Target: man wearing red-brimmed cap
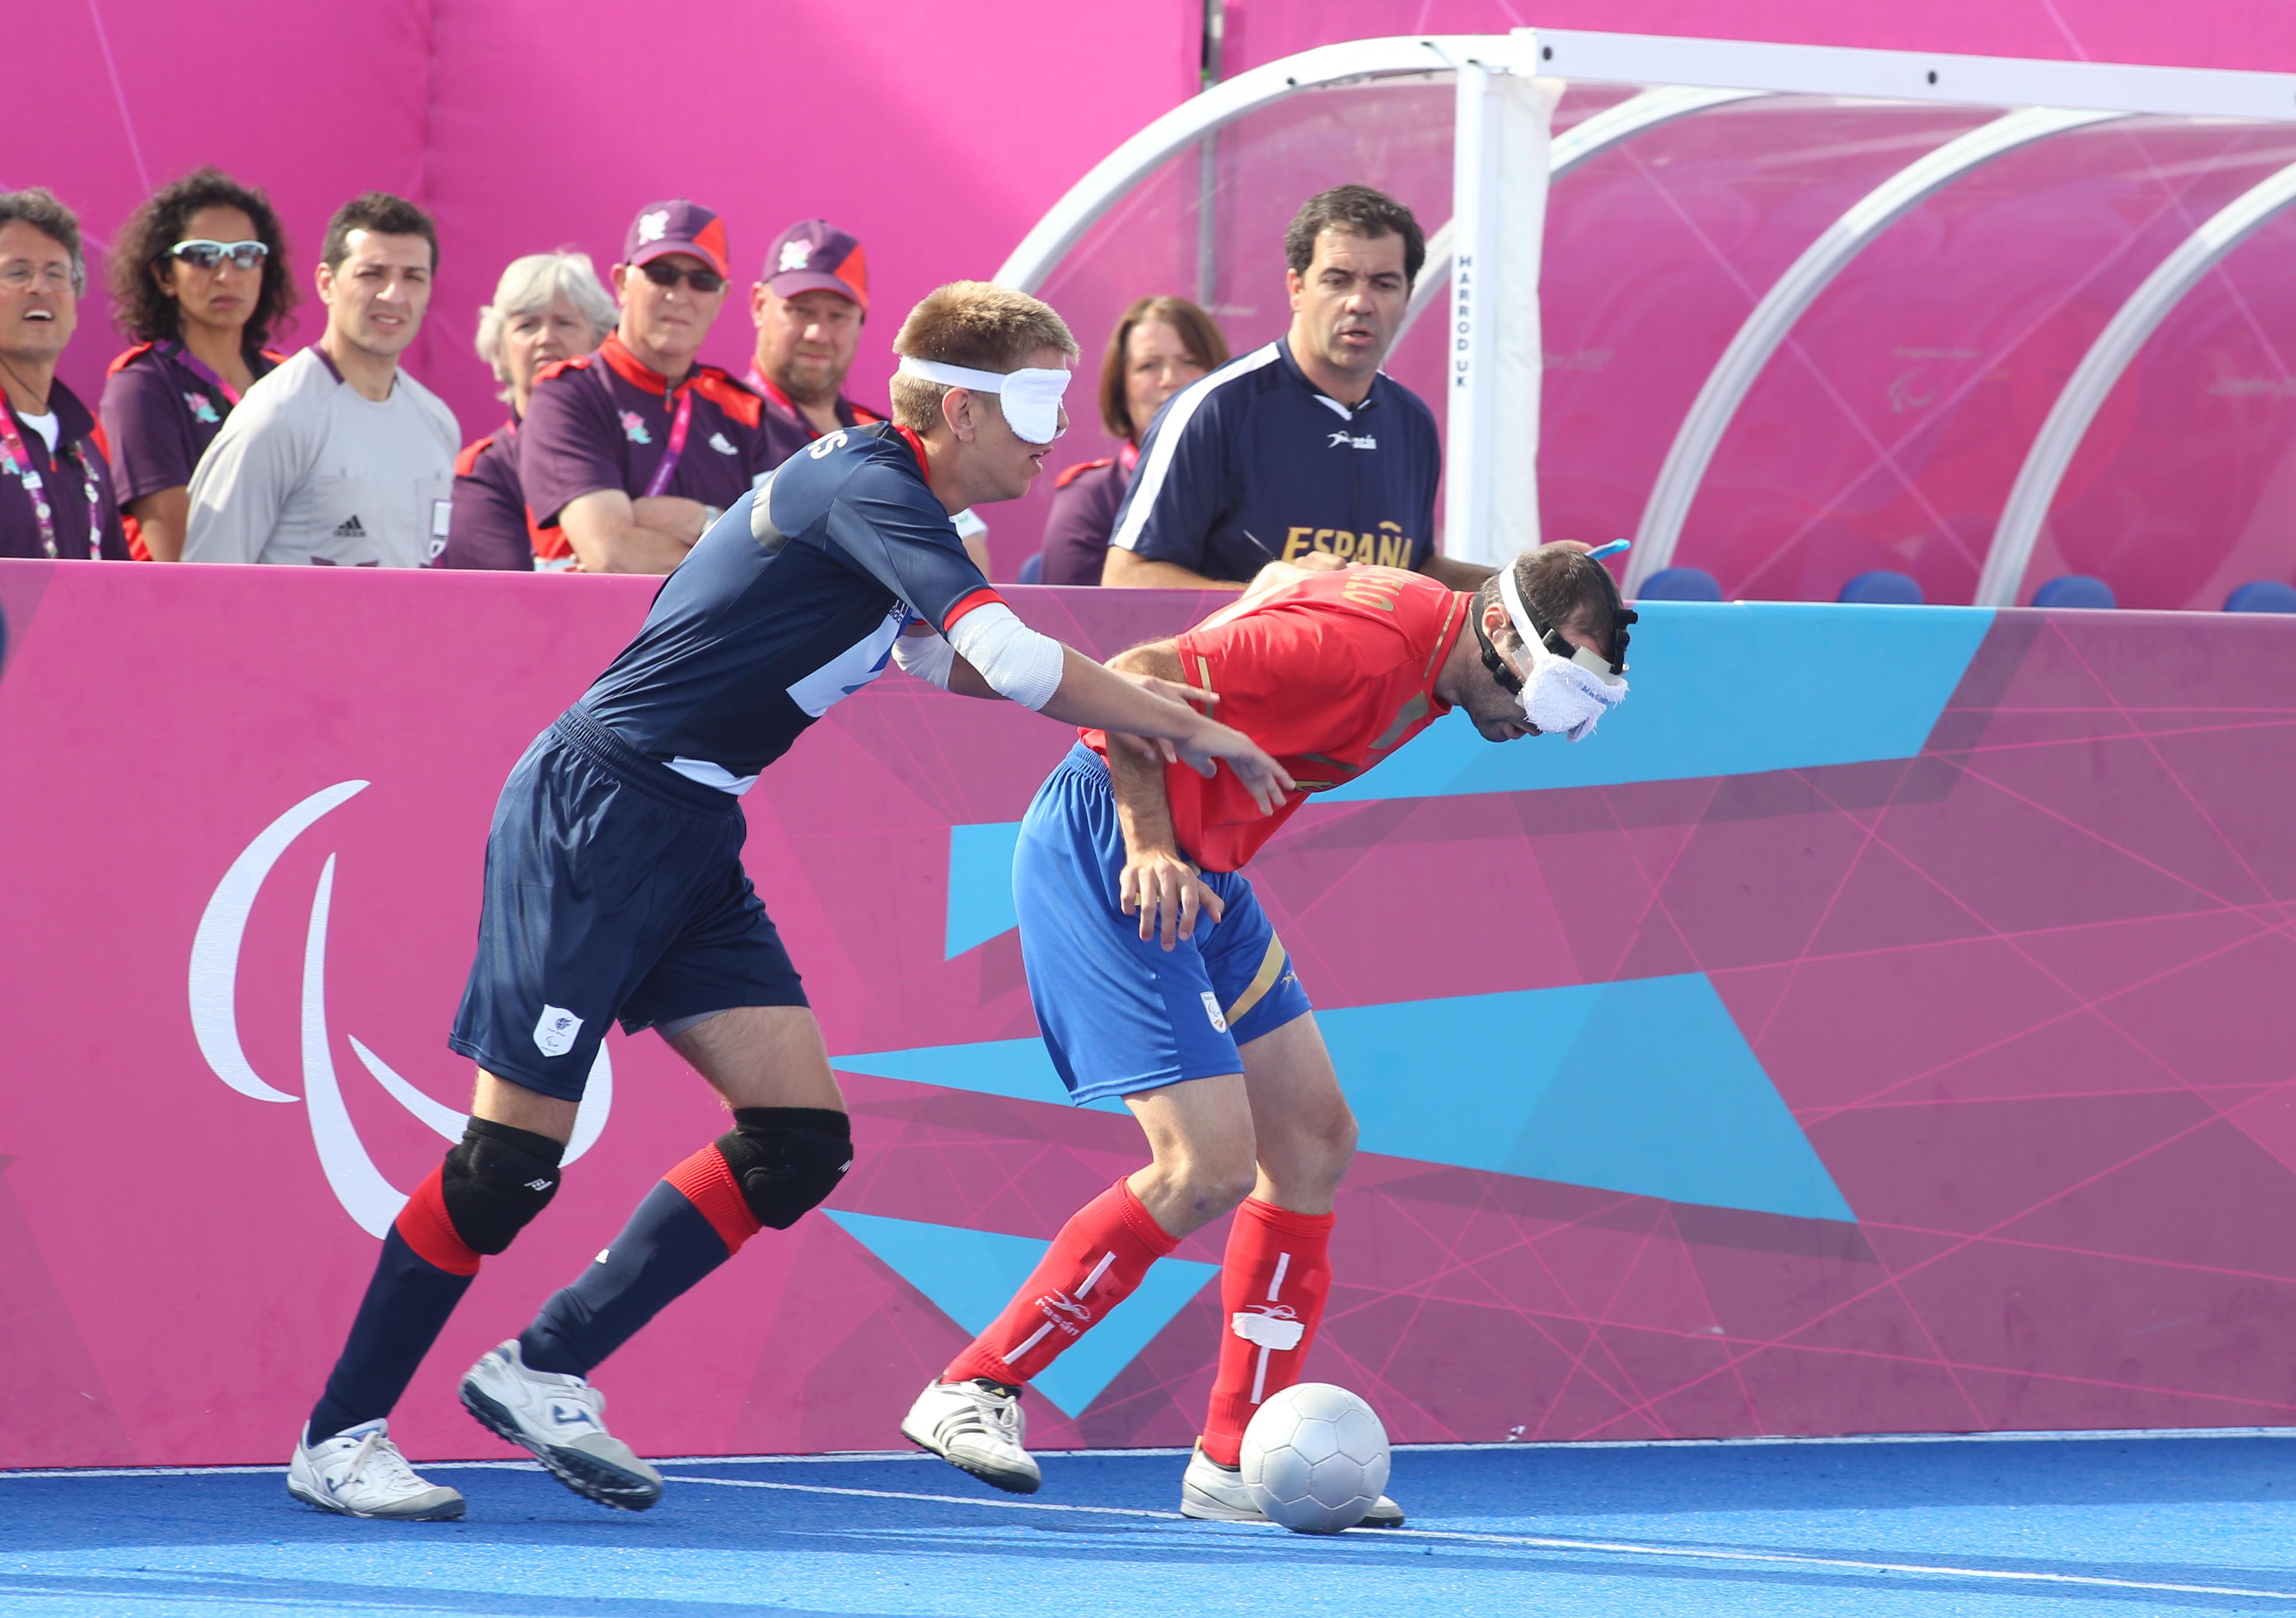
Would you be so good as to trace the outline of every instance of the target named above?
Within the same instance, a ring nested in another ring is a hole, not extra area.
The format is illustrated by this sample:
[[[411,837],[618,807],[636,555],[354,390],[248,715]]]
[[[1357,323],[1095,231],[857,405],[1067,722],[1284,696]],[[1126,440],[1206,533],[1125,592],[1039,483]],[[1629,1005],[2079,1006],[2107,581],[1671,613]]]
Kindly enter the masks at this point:
[[[648,205],[635,218],[611,278],[620,308],[619,324],[595,354],[550,366],[536,380],[521,437],[521,474],[530,514],[545,535],[562,535],[563,552],[583,570],[666,574],[679,564],[696,540],[766,470],[760,397],[716,367],[696,364],[696,356],[726,298],[729,270],[725,228],[717,215],[693,201],[678,199]]]
[[[753,364],[744,380],[764,398],[762,467],[775,469],[823,434],[886,420],[883,414],[844,397],[841,388],[855,358],[868,306],[866,252],[855,237],[824,219],[808,219],[789,226],[773,244],[752,292],[751,311],[758,335]],[[968,509],[953,517],[966,552],[985,574],[989,568],[986,523]]]
[[[882,413],[844,398],[841,388],[855,358],[868,306],[866,257],[858,240],[824,219],[808,219],[789,226],[769,249],[760,278],[752,287],[751,311],[757,339],[752,368],[744,380],[765,399],[763,424],[767,467],[776,467],[824,433],[882,420]]]

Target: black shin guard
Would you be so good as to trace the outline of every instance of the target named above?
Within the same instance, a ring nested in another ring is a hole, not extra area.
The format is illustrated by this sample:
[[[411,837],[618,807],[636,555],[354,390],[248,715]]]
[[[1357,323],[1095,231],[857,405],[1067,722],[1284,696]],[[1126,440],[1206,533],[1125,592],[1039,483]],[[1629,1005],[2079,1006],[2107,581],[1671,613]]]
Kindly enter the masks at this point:
[[[765,1227],[783,1230],[832,1194],[854,1160],[849,1115],[837,1110],[789,1107],[745,1107],[734,1109],[734,1128],[716,1142],[753,1214]]]

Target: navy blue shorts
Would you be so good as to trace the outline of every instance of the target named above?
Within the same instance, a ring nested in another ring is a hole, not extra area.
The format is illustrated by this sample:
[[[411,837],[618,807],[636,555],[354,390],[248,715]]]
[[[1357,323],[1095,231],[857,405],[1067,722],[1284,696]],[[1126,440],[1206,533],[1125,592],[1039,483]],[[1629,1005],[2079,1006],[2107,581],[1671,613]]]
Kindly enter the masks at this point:
[[[448,1044],[491,1073],[546,1095],[578,1101],[610,1020],[619,1017],[626,1032],[742,1006],[806,1005],[799,975],[739,861],[747,825],[737,797],[689,780],[638,753],[578,706],[562,716],[531,745],[507,779],[488,835],[478,950]]]
[[[1224,918],[1216,925],[1200,918],[1193,938],[1177,940],[1170,952],[1138,936],[1138,919],[1121,912],[1119,885],[1126,856],[1106,763],[1079,743],[1041,787],[1022,821],[1013,872],[1020,934],[1032,1001],[1053,1064],[1078,1104],[1243,1070],[1237,1049],[1312,1009],[1273,926],[1242,873],[1205,873],[1204,881],[1224,902]]]

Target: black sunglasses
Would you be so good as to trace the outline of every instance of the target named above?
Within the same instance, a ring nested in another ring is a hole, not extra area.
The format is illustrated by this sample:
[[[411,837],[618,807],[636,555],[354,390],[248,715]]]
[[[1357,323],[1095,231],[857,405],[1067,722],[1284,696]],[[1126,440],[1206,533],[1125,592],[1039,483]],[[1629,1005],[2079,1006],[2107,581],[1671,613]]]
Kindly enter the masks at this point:
[[[665,288],[676,287],[682,280],[698,294],[715,293],[726,285],[726,278],[708,268],[682,268],[659,258],[640,266],[644,274],[655,285]]]
[[[189,239],[176,243],[169,250],[169,257],[203,270],[213,270],[226,259],[240,270],[251,271],[262,266],[269,252],[268,245],[259,241],[226,242],[206,239]]]

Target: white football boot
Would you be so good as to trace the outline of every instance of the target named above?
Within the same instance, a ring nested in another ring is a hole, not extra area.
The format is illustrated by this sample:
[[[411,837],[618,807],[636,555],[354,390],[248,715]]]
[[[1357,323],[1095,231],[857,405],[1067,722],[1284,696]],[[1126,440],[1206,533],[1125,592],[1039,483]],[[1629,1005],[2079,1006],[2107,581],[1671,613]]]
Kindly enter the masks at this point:
[[[659,1502],[662,1492],[661,1475],[606,1431],[602,1420],[605,1394],[581,1377],[533,1370],[523,1364],[518,1342],[512,1338],[482,1357],[459,1385],[462,1402],[473,1417],[501,1437],[532,1452],[550,1473],[575,1491],[602,1505],[642,1511]]]
[[[455,1520],[464,1516],[465,1500],[455,1489],[432,1485],[416,1475],[388,1436],[386,1418],[377,1418],[315,1443],[308,1442],[308,1426],[291,1457],[286,1486],[292,1496],[314,1506],[354,1516],[419,1521]]]
[[[1222,1467],[1202,1451],[1200,1440],[1184,1475],[1180,1511],[1183,1516],[1203,1520],[1260,1523],[1271,1522],[1254,1502],[1239,1470]],[[1405,1524],[1406,1516],[1392,1500],[1382,1494],[1356,1526],[1375,1528],[1398,1528]]]
[[[899,1426],[903,1435],[962,1470],[1001,1490],[1021,1494],[1037,1492],[1042,1480],[1038,1465],[1024,1448],[1025,1423],[1019,1388],[980,1378],[953,1384],[935,1380],[922,1393]]]

